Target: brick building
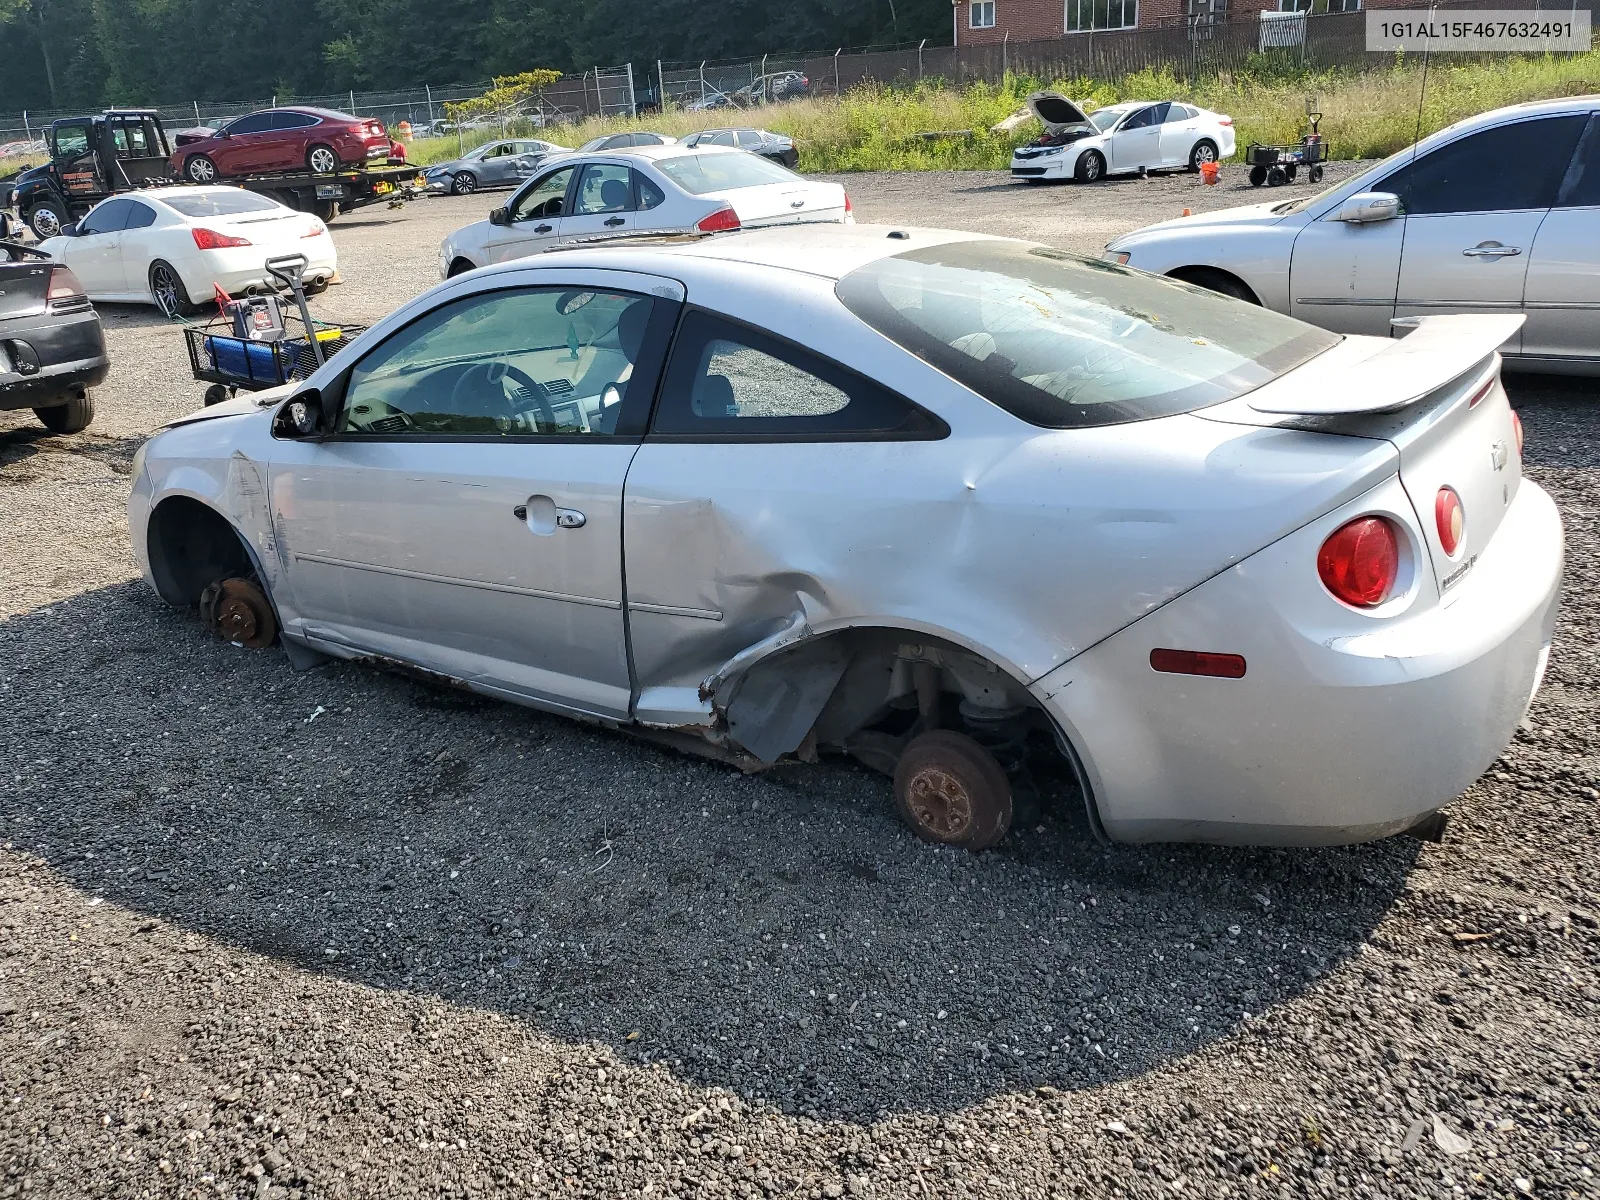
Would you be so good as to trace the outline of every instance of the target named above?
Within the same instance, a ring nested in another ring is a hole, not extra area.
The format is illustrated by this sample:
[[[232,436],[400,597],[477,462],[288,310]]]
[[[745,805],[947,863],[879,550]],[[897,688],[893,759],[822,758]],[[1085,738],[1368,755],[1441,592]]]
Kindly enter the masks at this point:
[[[1218,21],[1259,20],[1259,12],[1288,13],[1309,11],[1354,12],[1365,7],[1401,7],[1417,0],[955,0],[953,13],[957,46],[996,44],[1003,41],[1026,42],[1057,38],[1071,34],[1172,25],[1185,20]]]

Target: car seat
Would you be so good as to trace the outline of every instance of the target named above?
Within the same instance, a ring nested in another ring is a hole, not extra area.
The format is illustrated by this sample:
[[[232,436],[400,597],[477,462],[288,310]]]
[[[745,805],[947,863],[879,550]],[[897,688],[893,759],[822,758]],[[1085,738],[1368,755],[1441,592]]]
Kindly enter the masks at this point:
[[[612,213],[625,211],[628,207],[630,190],[627,181],[615,178],[607,178],[602,182],[600,193],[602,205],[601,212]]]
[[[695,415],[703,418],[718,419],[737,418],[740,414],[732,383],[725,375],[704,375],[698,380],[692,395],[691,408]]]

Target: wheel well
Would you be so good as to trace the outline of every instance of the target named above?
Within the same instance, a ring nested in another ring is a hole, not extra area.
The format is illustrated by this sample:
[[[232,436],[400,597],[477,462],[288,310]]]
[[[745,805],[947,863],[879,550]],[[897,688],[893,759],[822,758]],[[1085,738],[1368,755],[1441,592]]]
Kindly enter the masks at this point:
[[[161,501],[152,514],[148,525],[147,548],[152,576],[159,595],[170,604],[189,607],[198,604],[202,591],[210,584],[222,578],[254,576],[255,567],[245,545],[231,524],[213,509],[194,499],[178,496]]]
[[[1206,266],[1179,267],[1166,273],[1168,277],[1208,290],[1235,297],[1260,306],[1262,302],[1252,288],[1235,274],[1219,268]]]
[[[476,268],[472,262],[464,257],[457,257],[451,264],[447,273],[447,278],[452,278]]]

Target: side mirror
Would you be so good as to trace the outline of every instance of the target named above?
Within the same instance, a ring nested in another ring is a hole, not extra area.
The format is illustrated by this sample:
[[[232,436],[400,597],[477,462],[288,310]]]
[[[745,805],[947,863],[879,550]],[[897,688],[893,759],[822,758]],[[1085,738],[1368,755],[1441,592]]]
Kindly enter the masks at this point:
[[[1400,203],[1397,195],[1385,192],[1362,192],[1347,198],[1334,219],[1346,223],[1359,224],[1379,222],[1392,219],[1400,214]]]
[[[232,135],[227,129],[218,129],[212,136],[219,139],[229,139]]]
[[[507,226],[511,223],[510,214],[507,208],[503,206],[496,208],[490,212],[489,216],[490,224],[498,226]]]
[[[280,408],[274,419],[272,431],[275,437],[293,440],[313,437],[320,433],[324,422],[323,402],[320,390],[313,388],[299,392]]]
[[[60,232],[60,236],[73,237],[78,236],[79,231],[79,227],[78,223],[70,223],[61,227]]]

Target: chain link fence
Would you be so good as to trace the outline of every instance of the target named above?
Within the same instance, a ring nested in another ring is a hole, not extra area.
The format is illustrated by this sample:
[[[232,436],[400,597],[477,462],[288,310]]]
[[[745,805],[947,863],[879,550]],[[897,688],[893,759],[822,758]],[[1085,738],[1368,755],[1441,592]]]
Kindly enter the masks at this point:
[[[227,101],[199,101],[149,106],[155,109],[169,131],[203,126],[218,127],[235,118],[257,110],[290,104],[333,109],[380,120],[392,132],[407,124],[414,137],[447,136],[461,138],[462,132],[448,116],[446,105],[481,96],[493,87],[492,79],[474,83],[384,91],[354,91],[316,96],[278,95]],[[504,133],[513,122],[539,128],[577,121],[593,115],[634,115],[638,110],[632,64],[597,68],[561,79],[523,103],[465,121],[466,130],[499,128]],[[44,133],[55,119],[85,115],[84,109],[0,113],[0,176],[12,170],[12,165],[45,154]]]

